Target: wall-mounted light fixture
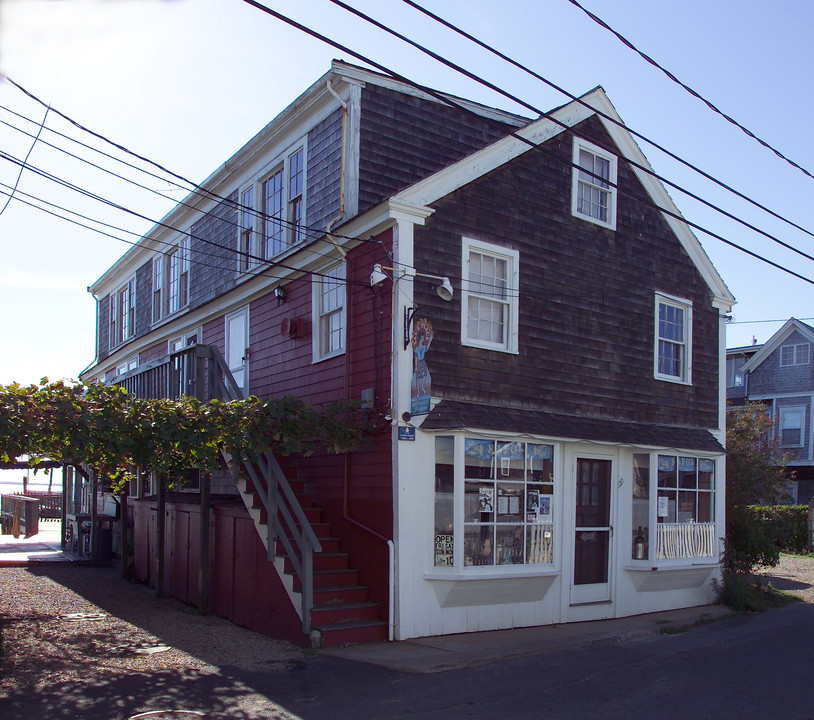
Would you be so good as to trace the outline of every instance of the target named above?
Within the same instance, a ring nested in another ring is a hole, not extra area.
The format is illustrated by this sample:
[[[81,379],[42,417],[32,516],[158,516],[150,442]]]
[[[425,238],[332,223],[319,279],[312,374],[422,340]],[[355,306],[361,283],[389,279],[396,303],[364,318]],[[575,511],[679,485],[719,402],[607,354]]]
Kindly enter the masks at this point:
[[[429,279],[440,280],[441,284],[436,289],[437,294],[445,301],[450,301],[454,293],[450,280],[447,276],[439,276],[416,272],[414,268],[403,268],[385,267],[377,263],[374,268],[370,276],[370,282],[371,286],[381,285],[388,277],[383,270],[402,273],[399,277],[421,277]]]
[[[285,290],[282,286],[278,286],[274,288],[273,293],[278,302],[278,305],[285,303],[286,299],[286,295]]]

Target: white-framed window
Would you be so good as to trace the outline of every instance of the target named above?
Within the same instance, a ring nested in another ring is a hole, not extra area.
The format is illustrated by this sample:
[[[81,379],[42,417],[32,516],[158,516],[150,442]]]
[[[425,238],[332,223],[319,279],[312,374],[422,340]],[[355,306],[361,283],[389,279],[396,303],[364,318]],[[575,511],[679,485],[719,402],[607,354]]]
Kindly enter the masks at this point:
[[[137,355],[130,358],[117,366],[116,371],[118,376],[121,376],[137,368],[139,364],[139,359]]]
[[[268,260],[276,257],[304,240],[306,168],[305,163],[305,146],[303,144],[288,152],[273,165],[271,170],[263,174],[255,192],[254,185],[241,193],[241,218],[238,248],[238,269],[247,270],[254,263],[250,262],[241,267],[241,253],[247,252]],[[244,208],[253,207],[255,196],[259,197],[260,205],[259,209],[262,219],[260,237],[255,231],[254,213],[247,212]]]
[[[277,169],[262,183],[263,193],[264,233],[264,248],[263,255],[264,259],[270,259],[281,253],[285,248],[286,230],[284,196],[284,170],[282,166]]]
[[[784,367],[804,365],[808,365],[810,361],[810,346],[807,342],[800,344],[790,344],[781,346],[780,351],[780,366]]]
[[[153,259],[153,289],[152,312],[153,323],[160,321],[164,314],[163,291],[164,284],[163,255]]]
[[[726,360],[726,388],[741,387],[744,385],[744,377],[740,369],[745,363],[745,358],[741,357],[731,357]]]
[[[803,447],[804,443],[805,413],[805,407],[799,406],[794,407],[781,407],[779,410],[779,429],[781,444],[784,447]]]
[[[657,523],[656,558],[665,560],[696,557],[717,557],[715,523],[715,493],[716,489],[715,462],[712,458],[678,455],[658,454],[657,459],[656,486],[656,517]]]
[[[113,348],[125,342],[135,336],[136,300],[136,280],[134,276],[110,295],[109,308],[109,347]]]
[[[461,338],[464,345],[516,353],[518,349],[519,284],[519,255],[517,251],[463,237],[462,248],[462,321]]]
[[[172,314],[187,306],[189,298],[189,237],[185,236],[167,255],[166,261],[167,269],[168,304],[168,313]]]
[[[655,303],[655,332],[654,371],[656,379],[691,384],[692,335],[692,302],[657,293]]]
[[[492,439],[458,436],[436,436],[434,531],[434,566],[451,567],[458,563],[465,567],[482,567],[553,564],[556,487],[554,476],[554,449],[552,445],[515,439]],[[457,526],[455,519],[456,495],[463,504],[463,523]]]
[[[253,185],[244,189],[240,194],[239,219],[240,217],[237,253],[237,271],[244,272],[254,265],[252,258],[255,254],[255,222],[256,218],[255,207],[255,189]]]
[[[616,229],[617,181],[617,157],[582,139],[575,138],[573,142],[573,159],[572,192],[572,215],[611,229]]]
[[[314,336],[314,359],[319,360],[344,353],[345,347],[346,313],[347,296],[346,266],[343,261],[315,275],[313,280]]]

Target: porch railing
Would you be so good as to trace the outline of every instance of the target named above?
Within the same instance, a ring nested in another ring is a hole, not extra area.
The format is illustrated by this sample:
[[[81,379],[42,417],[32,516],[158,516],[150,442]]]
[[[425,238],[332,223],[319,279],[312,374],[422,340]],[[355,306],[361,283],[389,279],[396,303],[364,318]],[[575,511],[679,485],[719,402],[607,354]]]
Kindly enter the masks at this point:
[[[242,393],[228,369],[217,347],[206,345],[194,345],[172,353],[154,361],[146,363],[113,380],[113,384],[124,387],[133,396],[146,399],[158,399],[162,398],[177,399],[183,396],[191,396],[203,401],[214,399],[226,400],[242,398]]]
[[[224,459],[236,474],[241,472],[248,476],[253,490],[261,501],[268,519],[268,556],[273,561],[278,539],[300,583],[302,608],[303,630],[307,635],[311,629],[311,611],[313,607],[313,554],[322,550],[321,545],[285,475],[272,453],[255,451],[250,457],[237,461],[224,454]],[[185,395],[195,397],[202,401],[217,399],[224,401],[243,399],[243,392],[234,379],[217,346],[195,345],[180,350],[153,362],[147,363],[116,379],[114,383],[122,386],[135,397],[151,399],[160,398],[176,399]]]
[[[715,530],[715,523],[659,523],[657,534],[657,559],[668,559],[706,557],[714,557],[716,553]]]

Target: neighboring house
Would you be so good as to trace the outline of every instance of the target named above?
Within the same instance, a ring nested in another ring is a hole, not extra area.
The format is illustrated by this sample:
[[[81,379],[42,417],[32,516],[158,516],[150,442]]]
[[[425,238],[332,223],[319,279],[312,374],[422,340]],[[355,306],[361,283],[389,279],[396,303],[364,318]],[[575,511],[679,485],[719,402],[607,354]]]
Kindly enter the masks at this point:
[[[390,636],[395,639],[616,617],[712,602],[724,524],[724,321],[734,300],[688,227],[626,129],[600,87],[535,122],[453,97],[455,108],[401,82],[336,61],[331,70],[203,183],[206,190],[182,203],[91,287],[98,300],[98,359],[83,377],[121,383],[136,393],[236,397],[239,391],[264,397],[295,394],[313,404],[354,399],[368,409],[377,430],[361,449],[345,456],[246,459],[237,487],[227,472],[212,481],[212,604],[215,612],[270,634],[328,645]],[[201,502],[194,489],[168,498],[166,590],[195,603]],[[143,483],[132,497],[136,573],[154,584],[155,501]],[[267,482],[300,520],[290,527],[265,497]]]
[[[814,494],[814,440],[811,417],[814,400],[814,364],[811,359],[814,346],[814,328],[792,317],[763,346],[727,349],[727,364],[733,363],[733,386],[729,388],[729,373],[728,377],[727,398],[731,404],[740,404],[746,399],[765,403],[770,409],[783,451],[791,458],[787,466],[794,476],[790,484],[791,502],[808,503]]]

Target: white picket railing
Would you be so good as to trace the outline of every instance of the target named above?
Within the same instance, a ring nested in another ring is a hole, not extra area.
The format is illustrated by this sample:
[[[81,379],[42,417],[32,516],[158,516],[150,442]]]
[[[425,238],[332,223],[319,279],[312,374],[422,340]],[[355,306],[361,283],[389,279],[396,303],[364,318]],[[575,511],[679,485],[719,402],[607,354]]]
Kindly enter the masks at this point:
[[[715,523],[659,523],[657,537],[657,559],[691,558],[698,557],[714,557],[716,554]]]

